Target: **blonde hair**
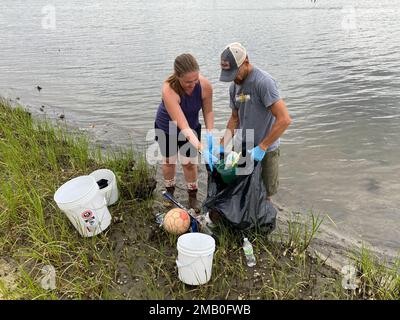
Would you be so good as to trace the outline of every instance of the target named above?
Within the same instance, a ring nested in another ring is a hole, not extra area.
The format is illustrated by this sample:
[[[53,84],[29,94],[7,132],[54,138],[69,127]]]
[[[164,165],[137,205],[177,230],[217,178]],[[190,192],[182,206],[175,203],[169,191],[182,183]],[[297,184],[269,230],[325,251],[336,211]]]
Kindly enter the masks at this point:
[[[182,77],[186,73],[199,71],[199,66],[196,60],[192,55],[188,53],[184,53],[176,57],[174,63],[174,73],[168,77],[166,81],[175,92],[180,96],[184,95],[184,90],[181,85],[179,81],[178,77]]]

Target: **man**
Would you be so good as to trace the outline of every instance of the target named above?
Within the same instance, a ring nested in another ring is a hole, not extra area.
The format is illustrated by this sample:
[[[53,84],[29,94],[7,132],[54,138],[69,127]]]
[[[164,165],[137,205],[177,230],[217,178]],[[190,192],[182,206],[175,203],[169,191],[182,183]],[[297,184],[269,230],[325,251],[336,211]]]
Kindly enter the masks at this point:
[[[279,94],[275,80],[266,72],[250,64],[246,49],[239,43],[230,43],[221,54],[221,68],[220,81],[233,82],[230,86],[229,90],[232,113],[227,124],[227,129],[220,143],[220,153],[234,135],[236,129],[241,129],[242,134],[238,138],[248,146],[251,145],[249,152],[252,160],[262,161],[262,178],[266,191],[268,201],[277,191],[279,183],[278,177],[280,137],[292,122],[285,104]],[[254,134],[249,139],[249,132]]]

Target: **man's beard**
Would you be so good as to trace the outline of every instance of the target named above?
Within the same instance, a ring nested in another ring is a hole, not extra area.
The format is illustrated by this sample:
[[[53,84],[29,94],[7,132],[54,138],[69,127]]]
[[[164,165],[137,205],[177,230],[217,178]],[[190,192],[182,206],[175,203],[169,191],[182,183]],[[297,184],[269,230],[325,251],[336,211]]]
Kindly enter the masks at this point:
[[[243,75],[243,78],[239,80],[240,79],[236,79],[235,78],[234,83],[238,85],[244,84],[243,83],[246,79],[249,73],[247,69]]]

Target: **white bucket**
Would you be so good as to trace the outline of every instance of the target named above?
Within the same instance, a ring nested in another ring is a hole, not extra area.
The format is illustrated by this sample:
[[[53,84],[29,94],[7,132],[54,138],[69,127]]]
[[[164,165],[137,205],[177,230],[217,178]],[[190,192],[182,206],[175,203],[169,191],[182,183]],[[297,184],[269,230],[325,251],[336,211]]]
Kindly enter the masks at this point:
[[[92,176],[98,181],[102,179],[104,179],[108,180],[108,186],[102,189],[100,189],[100,191],[104,196],[107,202],[107,205],[111,205],[117,202],[118,200],[118,189],[115,175],[111,170],[105,169],[100,169],[91,173],[90,176]]]
[[[95,178],[92,176],[79,176],[65,183],[58,189],[54,195],[54,199],[60,209],[66,214],[68,218],[81,235],[85,237],[90,237],[96,235],[106,229],[111,224],[111,216],[104,197],[100,192],[100,190]]]
[[[207,283],[210,280],[212,272],[212,266],[213,256],[215,249],[215,241],[211,236],[197,232],[192,233],[187,233],[179,237],[177,242],[178,256],[176,262],[178,270],[179,279],[183,282],[190,285],[199,285]]]

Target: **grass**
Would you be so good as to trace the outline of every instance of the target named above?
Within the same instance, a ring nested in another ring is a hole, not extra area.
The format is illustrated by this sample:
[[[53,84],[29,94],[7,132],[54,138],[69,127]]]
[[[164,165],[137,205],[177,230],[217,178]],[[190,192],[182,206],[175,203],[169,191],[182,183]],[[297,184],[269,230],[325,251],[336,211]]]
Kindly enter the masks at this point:
[[[352,253],[354,264],[356,268],[359,281],[359,286],[356,292],[351,292],[350,297],[355,295],[362,299],[379,300],[400,300],[400,260],[396,260],[393,262],[381,259],[372,253],[367,248],[363,246],[360,251]]]
[[[166,210],[153,192],[155,186],[155,168],[148,166],[144,157],[131,149],[104,149],[92,145],[86,135],[67,128],[65,122],[52,123],[33,119],[23,108],[12,108],[4,102],[0,102],[0,255],[15,263],[18,269],[15,286],[6,285],[0,274],[0,295],[7,299],[400,299],[399,261],[390,264],[378,260],[366,248],[352,253],[352,262],[356,266],[359,286],[356,290],[344,290],[341,285],[342,275],[329,267],[320,259],[310,256],[308,249],[324,220],[312,212],[307,216],[294,214],[283,231],[280,226],[269,236],[255,230],[245,234],[253,244],[257,261],[256,268],[247,268],[241,246],[243,234],[221,225],[216,226],[218,241],[214,256],[212,278],[207,284],[194,287],[183,284],[178,278],[175,260],[177,236],[169,234],[154,223],[154,213]],[[74,177],[86,174],[100,168],[108,168],[116,174],[120,193],[120,201],[109,209],[113,218],[111,226],[96,237],[84,238],[80,236],[63,213],[58,208],[53,199],[54,192],[62,184]],[[56,270],[56,290],[44,290],[40,284],[42,266],[52,264]]]
[[[59,299],[112,298],[116,265],[107,232],[93,238],[80,238],[64,215],[60,211],[53,200],[54,193],[60,185],[74,177],[87,174],[101,167],[107,167],[115,172],[123,194],[134,201],[145,193],[140,187],[143,181],[136,178],[139,176],[150,181],[153,173],[142,158],[135,156],[132,150],[118,153],[109,151],[105,157],[99,148],[91,150],[88,138],[82,134],[69,132],[64,123],[54,126],[46,121],[34,121],[29,114],[20,108],[13,110],[3,102],[0,106],[0,210],[0,247],[2,256],[11,256],[20,266],[20,277],[17,289],[7,293],[6,298],[42,299]],[[39,277],[41,268],[47,264],[53,265],[58,272],[57,277],[58,288],[54,291],[44,291],[35,279]]]

